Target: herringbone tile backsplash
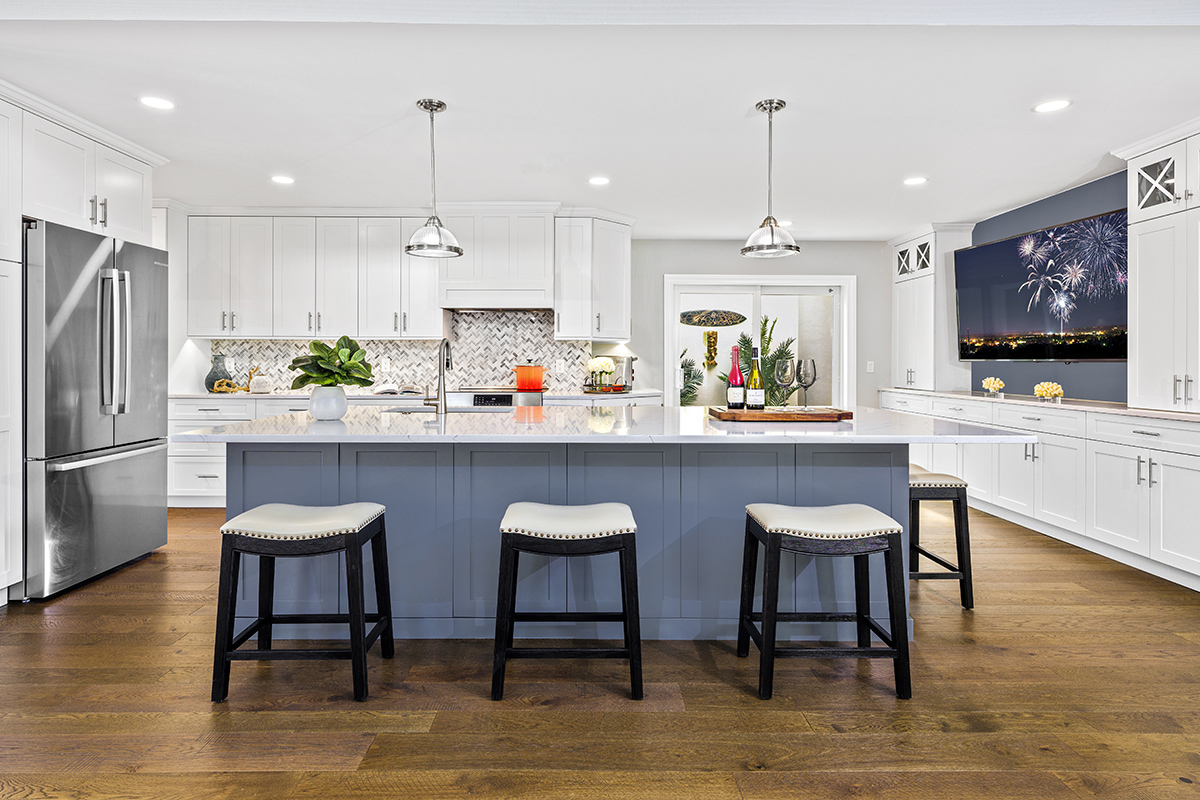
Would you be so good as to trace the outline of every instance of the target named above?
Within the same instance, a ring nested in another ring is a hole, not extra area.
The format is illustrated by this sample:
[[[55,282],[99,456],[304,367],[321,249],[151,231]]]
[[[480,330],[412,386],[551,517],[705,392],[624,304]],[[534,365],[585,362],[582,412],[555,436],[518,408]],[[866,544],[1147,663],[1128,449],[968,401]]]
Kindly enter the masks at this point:
[[[580,393],[586,373],[586,363],[592,352],[589,341],[555,341],[553,337],[554,316],[552,311],[487,311],[474,313],[453,312],[451,319],[451,341],[454,370],[447,373],[447,387],[453,389],[461,386],[507,386],[516,384],[512,367],[531,361],[549,370],[547,383],[552,393]],[[277,392],[288,388],[297,373],[286,368],[293,358],[308,352],[308,342],[303,340],[214,340],[211,353],[226,355],[226,367],[235,381],[243,385],[250,368],[258,366],[260,375],[271,378]],[[410,340],[358,340],[373,368],[377,384],[388,383],[435,387],[437,378],[436,353],[438,342]],[[558,370],[560,361],[566,370]]]

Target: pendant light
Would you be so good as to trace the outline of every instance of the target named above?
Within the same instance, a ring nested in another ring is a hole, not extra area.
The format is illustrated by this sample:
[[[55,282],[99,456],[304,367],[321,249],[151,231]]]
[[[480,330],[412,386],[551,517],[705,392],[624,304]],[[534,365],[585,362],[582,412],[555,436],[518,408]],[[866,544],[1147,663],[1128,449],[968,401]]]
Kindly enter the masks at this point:
[[[767,215],[760,227],[751,234],[740,252],[744,256],[754,258],[774,258],[792,255],[800,251],[793,238],[787,231],[779,227],[777,221],[772,214],[773,123],[773,114],[786,106],[785,101],[777,99],[767,99],[756,104],[756,110],[768,114],[768,172]]]
[[[434,138],[434,115],[446,109],[446,103],[435,99],[423,99],[416,102],[419,108],[429,113],[430,129],[432,215],[427,219],[425,225],[416,231],[405,248],[405,252],[414,256],[438,258],[450,258],[462,256],[464,251],[451,232],[444,227],[437,215],[436,202],[436,164]]]

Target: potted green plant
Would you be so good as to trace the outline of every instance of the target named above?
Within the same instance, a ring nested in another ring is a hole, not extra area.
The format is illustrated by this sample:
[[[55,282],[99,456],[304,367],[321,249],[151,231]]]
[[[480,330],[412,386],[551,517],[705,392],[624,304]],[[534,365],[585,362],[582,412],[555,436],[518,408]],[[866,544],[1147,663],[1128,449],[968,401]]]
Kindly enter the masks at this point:
[[[309,406],[310,415],[319,420],[339,420],[347,411],[347,402],[343,386],[349,385],[366,387],[373,385],[373,374],[371,366],[366,362],[366,353],[355,340],[342,335],[332,347],[314,339],[309,345],[310,354],[295,358],[287,368],[301,371],[291,384],[291,389],[298,389],[308,385],[314,385]]]

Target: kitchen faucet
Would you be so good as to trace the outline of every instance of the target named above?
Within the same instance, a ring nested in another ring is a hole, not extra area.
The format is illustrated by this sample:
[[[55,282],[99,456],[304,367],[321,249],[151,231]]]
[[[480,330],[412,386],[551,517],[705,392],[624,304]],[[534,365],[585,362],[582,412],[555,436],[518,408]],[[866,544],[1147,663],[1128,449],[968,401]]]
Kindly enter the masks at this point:
[[[453,369],[452,356],[450,343],[447,338],[442,338],[437,351],[438,376],[437,391],[436,397],[430,398],[426,389],[426,396],[423,401],[423,405],[435,407],[437,415],[443,415],[447,412],[445,380],[445,371]]]

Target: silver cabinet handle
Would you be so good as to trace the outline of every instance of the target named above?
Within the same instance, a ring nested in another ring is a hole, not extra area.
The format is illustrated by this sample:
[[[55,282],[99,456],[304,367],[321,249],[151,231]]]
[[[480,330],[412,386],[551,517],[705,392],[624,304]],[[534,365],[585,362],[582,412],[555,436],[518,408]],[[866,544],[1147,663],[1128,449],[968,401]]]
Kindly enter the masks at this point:
[[[1023,416],[1022,419],[1032,421],[1041,421],[1042,419],[1043,418],[1031,416]]]
[[[313,312],[309,311],[308,314],[308,330],[311,331],[313,330]]]
[[[106,228],[108,224],[108,198],[104,198],[99,204],[102,214],[99,220],[99,223]]]
[[[230,316],[230,330],[236,330],[236,313],[231,311]]]
[[[1153,488],[1156,484],[1153,475],[1153,470],[1155,463],[1151,457],[1148,461],[1148,485]],[[1161,466],[1161,463],[1158,465]]]
[[[901,405],[907,405],[909,401],[903,400],[895,400],[896,404]]]
[[[399,332],[399,313],[394,311],[394,332]]]
[[[556,331],[561,331],[561,312],[556,312]]]
[[[1037,443],[1033,443],[1030,445],[1031,455],[1031,460],[1034,461],[1038,460],[1037,452],[1036,451]]]
[[[1144,480],[1142,474],[1142,466],[1144,462],[1144,458],[1139,455],[1137,458],[1136,483],[1137,485],[1141,485]]]
[[[1179,375],[1173,375],[1173,404],[1177,404],[1180,402],[1179,389],[1181,378]]]
[[[1143,435],[1157,437],[1161,436],[1161,433],[1159,432],[1140,430],[1133,430],[1132,433]]]
[[[319,332],[322,328],[322,312],[317,312],[317,329]]]
[[[962,407],[948,407],[948,410],[960,412],[964,410]]]
[[[218,412],[222,409],[218,408],[197,408],[197,411],[208,412]]]
[[[226,324],[227,312],[223,311],[222,314],[222,318],[221,329],[226,331]]]
[[[216,474],[198,474],[194,477],[200,478],[209,479],[218,479],[220,476]]]
[[[289,408],[288,411],[291,412],[295,412],[306,411],[309,409],[305,408]]]
[[[1023,460],[1029,460],[1030,457],[1029,452],[1029,445],[1027,442],[1024,446],[1024,455]]]
[[[598,312],[596,315],[596,331],[599,332],[600,330],[600,315]]]
[[[96,224],[98,219],[97,210],[98,197],[94,195],[89,199],[90,211],[89,221],[94,225]]]
[[[402,312],[402,330],[405,331],[407,330],[407,312]]]
[[[1192,402],[1190,390],[1190,385],[1194,382],[1190,375],[1184,375],[1184,403],[1186,404]]]

